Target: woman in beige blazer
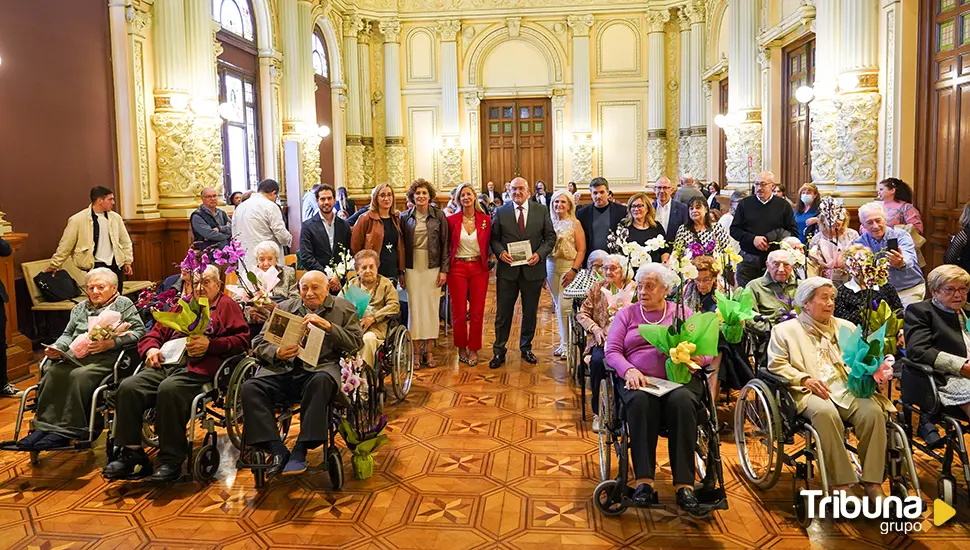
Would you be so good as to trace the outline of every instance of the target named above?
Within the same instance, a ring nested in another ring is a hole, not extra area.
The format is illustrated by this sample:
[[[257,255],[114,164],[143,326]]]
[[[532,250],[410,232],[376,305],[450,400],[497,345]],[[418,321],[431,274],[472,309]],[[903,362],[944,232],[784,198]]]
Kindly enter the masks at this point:
[[[849,322],[833,317],[836,290],[830,279],[811,277],[800,282],[795,295],[795,304],[803,308],[797,317],[773,327],[768,348],[769,371],[788,380],[798,414],[807,418],[818,433],[831,486],[836,490],[845,490],[857,481],[857,475],[844,446],[844,421],[849,421],[854,427],[863,469],[862,480],[870,497],[882,496],[881,485],[884,476],[887,439],[886,414],[894,409],[890,401],[877,391],[871,398],[859,398],[849,392],[847,371],[838,342],[838,333],[841,327],[856,328]]]

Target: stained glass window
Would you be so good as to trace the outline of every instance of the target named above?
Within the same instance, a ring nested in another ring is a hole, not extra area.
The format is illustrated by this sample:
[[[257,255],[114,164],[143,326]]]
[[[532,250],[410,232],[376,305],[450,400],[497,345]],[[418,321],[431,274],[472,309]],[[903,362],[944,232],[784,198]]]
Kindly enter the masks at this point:
[[[938,42],[937,51],[940,52],[953,49],[955,44],[955,20],[951,20],[938,24]]]
[[[224,159],[226,182],[225,188],[229,192],[253,190],[259,182],[259,137],[257,131],[257,96],[255,82],[250,76],[220,64],[220,100],[226,107],[220,110],[220,114],[225,118],[223,135],[224,145]]]
[[[312,36],[312,62],[315,74],[319,75],[326,79],[329,79],[328,68],[327,53],[322,39],[316,32]]]
[[[251,8],[248,0],[213,0],[213,18],[221,25],[223,29],[243,38],[250,41],[254,41],[254,27]]]

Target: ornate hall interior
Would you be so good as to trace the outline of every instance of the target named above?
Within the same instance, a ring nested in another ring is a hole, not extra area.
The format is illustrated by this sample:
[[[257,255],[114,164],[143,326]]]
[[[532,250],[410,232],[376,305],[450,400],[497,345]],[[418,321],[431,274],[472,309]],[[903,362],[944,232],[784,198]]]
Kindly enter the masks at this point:
[[[93,186],[111,189],[132,242],[132,280],[160,283],[175,272],[194,239],[190,218],[206,187],[218,191],[218,207],[232,216],[231,193],[252,191],[262,179],[276,179],[295,254],[301,231],[301,197],[319,182],[345,189],[358,206],[369,204],[374,187],[387,182],[396,192],[400,210],[410,182],[422,177],[435,187],[441,207],[464,181],[480,192],[492,181],[500,193],[515,176],[557,191],[575,182],[583,204],[590,204],[589,180],[605,177],[618,202],[690,173],[702,184],[719,183],[718,202],[727,210],[732,192],[750,189],[767,170],[796,202],[803,183],[842,200],[856,229],[859,206],[875,199],[877,183],[892,176],[910,184],[923,221],[925,272],[941,264],[970,196],[970,176],[959,165],[970,153],[970,5],[964,0],[0,0],[0,236],[13,245],[13,255],[0,258],[0,280],[11,296],[6,307],[7,372],[20,389],[36,384],[43,347],[61,332],[67,317],[38,306],[25,277],[31,264],[53,257],[68,217],[87,206]],[[27,453],[0,451],[0,548],[351,548],[358,549],[829,548],[959,548],[970,542],[966,489],[959,493],[956,519],[939,528],[925,515],[920,533],[882,534],[878,522],[820,520],[803,530],[792,513],[793,472],[786,467],[774,489],[761,492],[744,478],[732,432],[719,442],[729,507],[701,521],[676,508],[664,437],[658,447],[658,487],[664,508],[629,510],[617,518],[600,514],[591,499],[601,475],[588,395],[554,351],[560,341],[553,304],[543,291],[533,366],[513,356],[502,370],[489,370],[484,352],[495,338],[495,274],[491,275],[486,302],[483,362],[466,367],[445,326],[434,348],[437,368],[417,367],[408,399],[386,407],[390,443],[377,451],[374,477],[352,480],[349,451],[343,454],[348,480],[334,492],[325,469],[256,486],[252,472],[239,469],[226,436],[216,479],[163,486],[103,480],[104,436],[93,450],[44,454],[36,465]],[[936,499],[939,462],[916,451],[915,460],[926,500]],[[14,436],[20,399],[0,399],[0,441]],[[734,393],[717,404],[722,421],[732,421]]]

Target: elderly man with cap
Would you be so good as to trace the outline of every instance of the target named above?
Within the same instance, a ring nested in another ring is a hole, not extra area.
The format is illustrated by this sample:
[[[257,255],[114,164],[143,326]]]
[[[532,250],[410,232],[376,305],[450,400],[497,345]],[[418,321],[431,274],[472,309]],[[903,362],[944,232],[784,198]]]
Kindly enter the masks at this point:
[[[303,324],[315,326],[327,332],[318,359],[311,364],[299,359],[299,346],[278,347],[265,340],[267,324],[253,342],[253,355],[262,360],[263,366],[252,379],[247,380],[242,386],[242,402],[246,417],[244,432],[246,445],[259,448],[270,454],[268,476],[299,474],[307,470],[306,452],[327,442],[330,419],[330,404],[342,396],[339,387],[341,376],[339,362],[341,358],[354,354],[363,346],[363,333],[355,306],[347,300],[330,295],[328,278],[321,271],[309,271],[300,280],[300,297],[281,302],[277,308],[303,318]],[[277,404],[299,399],[301,406],[300,432],[292,454],[281,441],[275,414]]]

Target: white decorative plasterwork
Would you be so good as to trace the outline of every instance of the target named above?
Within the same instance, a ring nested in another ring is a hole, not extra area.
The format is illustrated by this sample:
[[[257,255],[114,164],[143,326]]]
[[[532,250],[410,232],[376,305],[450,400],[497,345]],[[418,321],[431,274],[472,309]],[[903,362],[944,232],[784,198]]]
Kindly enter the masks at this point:
[[[553,137],[553,141],[555,157],[555,164],[554,173],[555,185],[561,188],[565,186],[564,160],[565,154],[565,134],[564,130],[565,126],[565,112],[566,96],[564,90],[555,90],[551,100],[555,122],[555,133]]]
[[[150,157],[147,132],[148,120],[146,113],[145,94],[144,47],[143,40],[134,39],[132,57],[134,77],[135,125],[138,152],[140,201],[136,209],[141,213],[145,209],[146,203],[150,203],[152,199],[152,191],[150,183]],[[154,210],[154,205],[148,205],[147,210]]]
[[[476,33],[475,27],[471,25],[466,25],[462,30],[462,36],[465,41],[471,41],[474,37]]]
[[[457,187],[461,182],[462,169],[461,164],[463,149],[459,146],[448,146],[439,148],[442,164],[442,189],[451,189]]]
[[[647,181],[651,183],[655,182],[661,177],[666,175],[667,155],[667,142],[666,138],[658,137],[649,137],[646,145],[647,153]]]
[[[736,189],[744,189],[754,181],[755,177],[762,169],[762,122],[747,122],[739,125],[725,127],[726,143],[726,176],[730,187]]]
[[[578,186],[588,183],[592,177],[593,155],[593,146],[588,143],[573,143],[570,147],[571,155],[572,173],[571,180],[577,183]]]
[[[191,147],[189,135],[191,127],[191,121],[190,116],[184,113],[168,112],[156,112],[152,117],[152,122],[155,130],[156,140],[159,191],[161,196],[179,196],[186,197],[192,195],[191,183],[192,175],[189,171],[187,163],[188,151]]]
[[[128,27],[128,33],[142,38],[146,38],[146,32],[151,24],[151,16],[150,14],[137,9],[132,6],[127,6],[125,14]]]
[[[886,23],[887,35],[886,58],[884,65],[886,72],[885,80],[886,84],[886,95],[887,99],[885,107],[884,130],[883,177],[895,176],[894,168],[895,144],[896,139],[895,132],[895,106],[896,102],[895,89],[896,39],[896,10],[891,8],[886,10]]]
[[[215,189],[221,196],[224,182],[222,156],[222,133],[223,119],[216,117],[206,117],[196,116],[192,121],[190,133],[191,146],[186,165],[192,177],[191,191],[197,195],[203,188],[207,187]],[[317,164],[319,167],[319,152],[317,152]]]
[[[692,133],[689,139],[689,161],[688,165],[690,173],[699,181],[708,181],[707,169],[708,161],[707,155],[708,151],[708,139],[706,133],[702,134]]]
[[[641,75],[642,65],[641,56],[642,48],[640,27],[637,21],[630,19],[615,19],[599,26],[596,33],[596,77],[638,76]],[[634,67],[627,70],[605,70],[602,68],[604,55],[608,56],[612,53],[604,46],[603,41],[604,34],[614,25],[623,25],[630,29],[634,37],[634,45],[632,49],[634,57]]]
[[[518,37],[519,35],[522,21],[522,17],[507,17],[506,20],[506,25],[509,32],[509,36],[514,37]]]
[[[589,37],[589,31],[594,22],[594,18],[592,14],[584,14],[582,15],[572,15],[567,17],[567,24],[572,29],[574,37]]]
[[[682,133],[679,137],[678,142],[678,174],[683,175],[691,172],[690,169],[690,160],[689,156],[690,152],[690,140],[688,135]]]
[[[653,10],[647,11],[645,17],[646,17],[648,32],[651,33],[655,33],[664,32],[666,24],[670,21],[671,15],[670,11],[665,9],[660,10]]]
[[[389,19],[387,20],[383,20],[379,22],[379,29],[384,38],[384,43],[399,43],[400,41],[401,25],[399,20],[395,19]]]
[[[838,111],[831,99],[816,99],[809,105],[810,115],[811,171],[812,181],[817,184],[830,184],[836,182],[836,169],[835,156],[837,145],[837,134],[836,130]]]
[[[459,20],[446,20],[437,24],[436,29],[441,36],[441,40],[447,42],[456,40],[457,35],[461,28],[461,24]]]
[[[342,23],[343,37],[356,37],[358,33],[362,30],[365,25],[364,21],[356,12],[343,16]]]
[[[510,38],[509,28],[496,26],[480,36],[470,47],[470,53],[464,56],[465,64],[463,70],[467,76],[467,87],[477,87],[481,78],[482,66],[489,53],[496,47]],[[547,34],[546,30],[537,26],[527,25],[520,28],[518,37],[533,44],[543,55],[549,64],[553,72],[551,76],[553,84],[564,84],[564,67],[566,63],[566,53],[558,43],[553,41]]]
[[[878,133],[878,120],[880,97],[877,92],[847,94],[837,96],[834,101],[838,111],[836,130],[837,137],[836,158],[836,180],[840,183],[854,183],[875,182],[877,173]]]
[[[403,144],[386,145],[385,152],[387,181],[391,184],[394,189],[402,191],[406,189],[405,164],[407,149]]]
[[[481,189],[480,154],[480,134],[479,125],[480,107],[481,99],[477,92],[465,93],[465,102],[468,119],[468,129],[471,143],[469,152],[470,164],[470,179],[475,189]]]
[[[406,45],[402,52],[406,60],[407,82],[435,83],[438,81],[437,72],[437,49],[435,43],[434,30],[427,28],[420,27],[408,30],[406,41]],[[414,41],[422,37],[427,38],[429,46],[428,53],[429,58],[427,65],[428,70],[427,74],[417,74],[413,61],[416,50],[412,45]]]

